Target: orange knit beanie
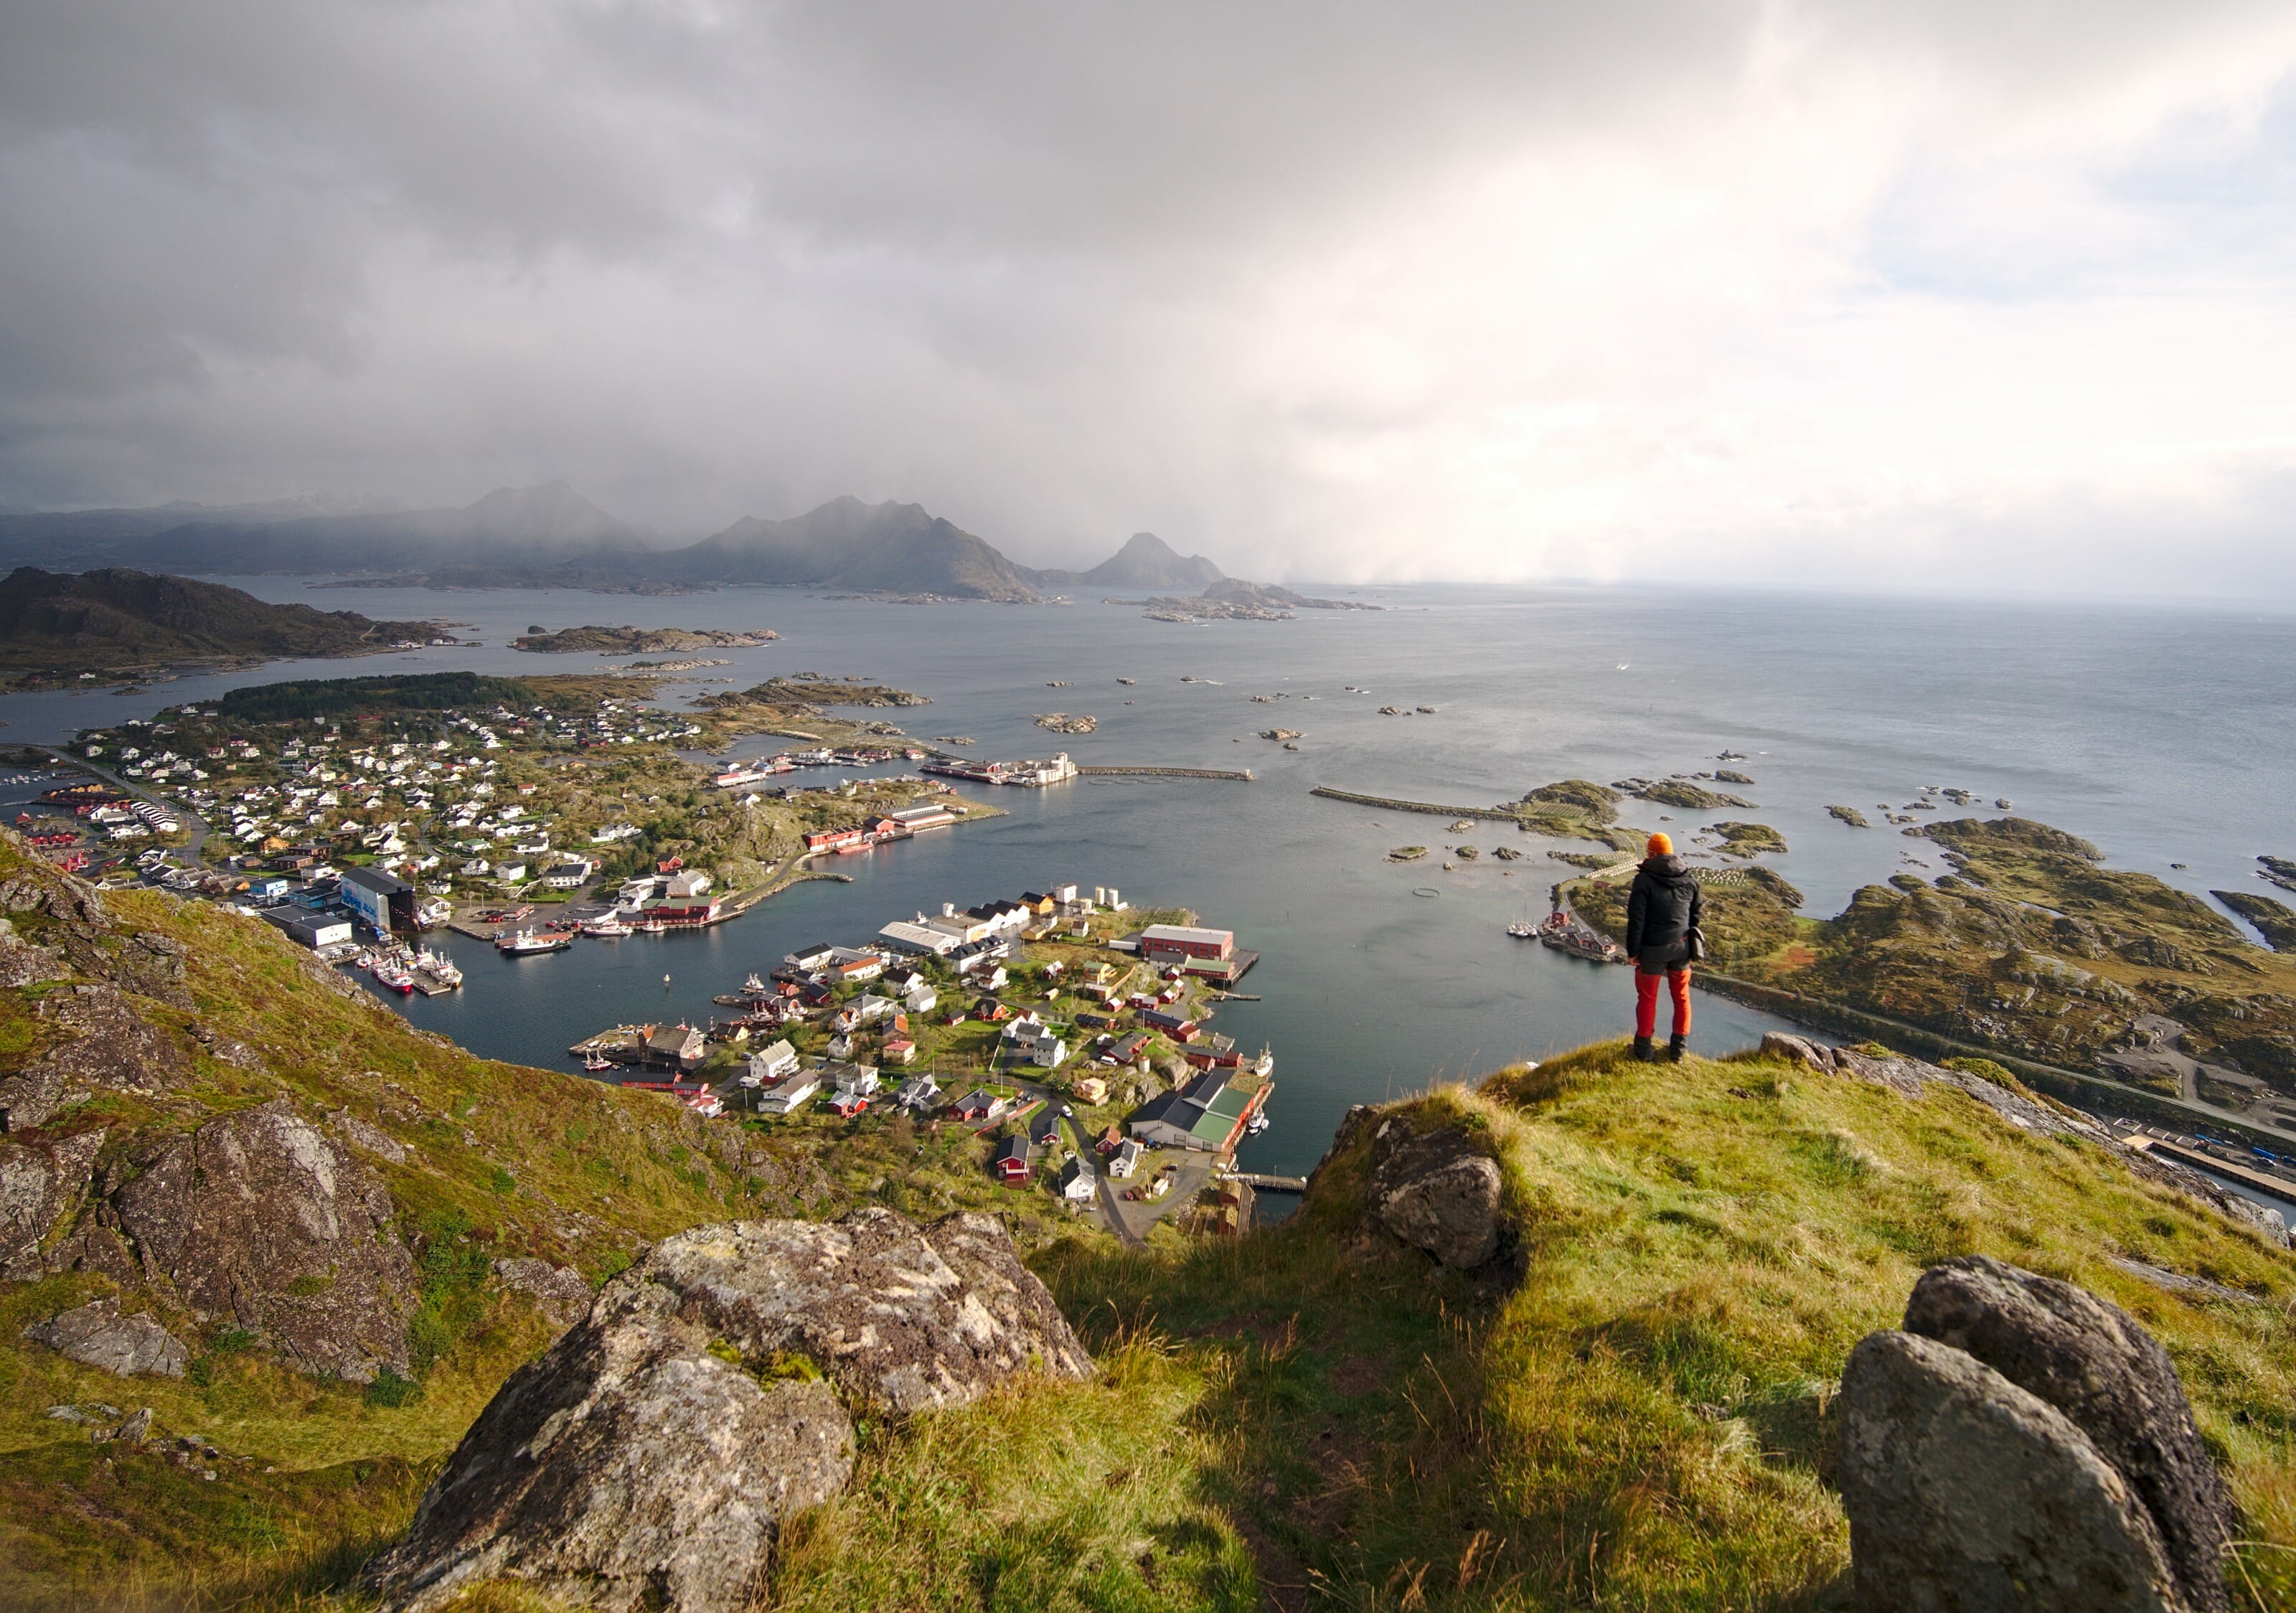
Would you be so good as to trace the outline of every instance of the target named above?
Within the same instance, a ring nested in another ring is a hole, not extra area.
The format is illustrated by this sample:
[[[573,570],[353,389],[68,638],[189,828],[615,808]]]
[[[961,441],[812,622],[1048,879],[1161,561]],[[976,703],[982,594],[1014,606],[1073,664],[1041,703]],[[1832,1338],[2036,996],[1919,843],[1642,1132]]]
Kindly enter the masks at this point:
[[[1646,849],[1647,855],[1653,857],[1672,855],[1674,847],[1669,835],[1662,831],[1650,835]]]

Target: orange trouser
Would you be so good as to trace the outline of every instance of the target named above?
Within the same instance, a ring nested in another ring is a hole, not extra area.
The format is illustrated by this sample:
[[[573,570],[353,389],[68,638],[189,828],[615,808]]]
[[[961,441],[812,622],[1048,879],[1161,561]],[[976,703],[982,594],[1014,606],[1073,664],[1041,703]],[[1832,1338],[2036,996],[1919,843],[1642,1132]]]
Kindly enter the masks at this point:
[[[1637,1001],[1636,1035],[1645,1039],[1652,1036],[1655,1032],[1660,976],[1636,970],[1636,979]],[[1687,967],[1668,968],[1664,977],[1669,987],[1672,1002],[1672,1035],[1685,1037],[1691,1029],[1690,971]]]

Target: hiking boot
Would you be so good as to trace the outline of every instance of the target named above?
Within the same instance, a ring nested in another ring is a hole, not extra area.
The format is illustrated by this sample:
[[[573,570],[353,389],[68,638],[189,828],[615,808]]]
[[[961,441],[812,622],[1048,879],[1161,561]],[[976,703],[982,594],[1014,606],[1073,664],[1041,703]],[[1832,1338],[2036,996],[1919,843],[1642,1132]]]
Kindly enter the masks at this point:
[[[1654,1050],[1652,1036],[1638,1036],[1634,1039],[1632,1055],[1636,1061],[1646,1062],[1657,1061],[1659,1056]]]
[[[1677,1034],[1670,1036],[1665,1056],[1666,1060],[1677,1063],[1682,1061],[1685,1053],[1687,1039],[1686,1034]]]

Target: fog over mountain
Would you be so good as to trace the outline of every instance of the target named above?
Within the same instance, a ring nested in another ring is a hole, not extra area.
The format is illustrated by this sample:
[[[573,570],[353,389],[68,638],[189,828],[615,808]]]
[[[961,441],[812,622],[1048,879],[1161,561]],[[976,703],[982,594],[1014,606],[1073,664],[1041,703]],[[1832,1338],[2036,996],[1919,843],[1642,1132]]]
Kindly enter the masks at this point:
[[[1012,558],[1082,571],[1140,528],[1248,576],[1281,579],[1587,577],[2296,596],[2294,281],[2296,11],[2267,4],[1845,6],[1792,0],[1636,0],[1613,6],[1196,5],[1103,12],[1040,5],[382,7],[239,0],[186,9],[81,0],[12,7],[0,22],[0,510],[90,510],[100,536],[153,538],[147,507],[194,501],[201,544],[292,543],[292,521],[365,501],[454,512],[481,488],[569,483],[665,548],[853,497],[941,513]],[[278,518],[242,508],[286,497],[321,507]]]

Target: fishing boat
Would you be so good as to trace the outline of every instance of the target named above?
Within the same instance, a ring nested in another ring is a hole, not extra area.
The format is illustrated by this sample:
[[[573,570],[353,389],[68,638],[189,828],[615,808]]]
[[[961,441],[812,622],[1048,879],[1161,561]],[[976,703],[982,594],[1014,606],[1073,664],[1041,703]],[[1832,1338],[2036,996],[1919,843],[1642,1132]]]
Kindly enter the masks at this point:
[[[586,1071],[594,1073],[604,1072],[614,1068],[613,1061],[594,1051],[582,1059],[581,1067]]]
[[[574,937],[562,933],[540,934],[531,929],[526,929],[496,938],[496,945],[499,952],[507,956],[520,956],[556,952],[571,946]]]
[[[753,970],[745,978],[742,984],[742,991],[750,995],[761,996],[770,995],[771,988]]]
[[[460,987],[463,982],[463,973],[451,960],[425,947],[417,952],[413,966],[414,974],[442,990],[451,990]]]
[[[595,938],[620,938],[632,935],[634,931],[631,925],[610,915],[585,921],[580,927],[581,933]]]
[[[416,987],[415,980],[408,970],[395,962],[383,961],[378,962],[373,970],[373,976],[379,985],[403,995],[411,994]]]

